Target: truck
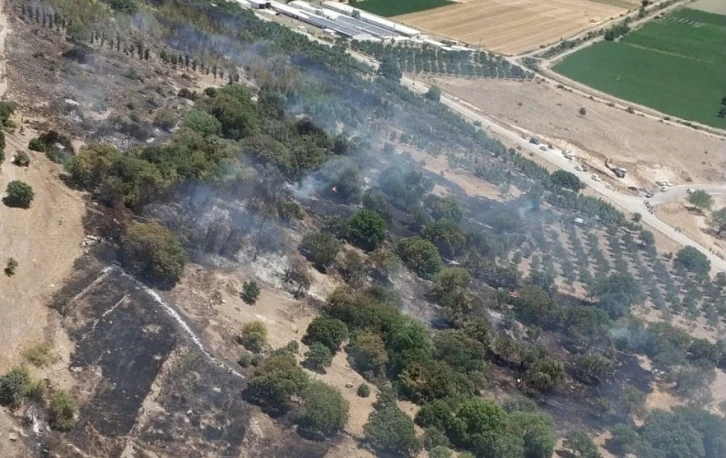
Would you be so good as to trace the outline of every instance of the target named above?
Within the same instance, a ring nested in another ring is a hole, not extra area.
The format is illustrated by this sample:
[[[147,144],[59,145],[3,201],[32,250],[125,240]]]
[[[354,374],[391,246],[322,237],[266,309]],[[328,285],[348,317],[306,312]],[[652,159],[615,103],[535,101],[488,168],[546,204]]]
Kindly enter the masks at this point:
[[[619,178],[624,178],[627,172],[627,170],[621,167],[616,166],[610,159],[611,158],[606,158],[605,163],[606,168],[610,170]]]

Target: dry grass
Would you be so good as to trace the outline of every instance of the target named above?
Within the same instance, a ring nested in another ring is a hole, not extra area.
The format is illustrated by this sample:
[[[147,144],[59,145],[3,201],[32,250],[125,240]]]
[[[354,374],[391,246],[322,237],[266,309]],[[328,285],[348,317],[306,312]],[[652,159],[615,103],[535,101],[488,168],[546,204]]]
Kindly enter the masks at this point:
[[[430,10],[398,16],[396,20],[441,36],[479,46],[505,54],[519,54],[579,33],[624,13],[627,9],[602,2],[594,2],[583,0],[520,0],[516,1],[502,0],[474,0]]]
[[[28,348],[23,352],[23,356],[28,362],[37,367],[42,367],[51,364],[57,360],[58,358],[53,352],[50,346],[46,344],[39,344]]]

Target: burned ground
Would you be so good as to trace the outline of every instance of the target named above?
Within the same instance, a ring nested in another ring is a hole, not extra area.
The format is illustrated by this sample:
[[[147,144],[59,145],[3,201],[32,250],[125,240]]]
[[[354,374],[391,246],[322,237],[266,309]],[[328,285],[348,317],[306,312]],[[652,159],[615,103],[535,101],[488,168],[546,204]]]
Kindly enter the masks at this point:
[[[249,439],[250,421],[260,410],[240,397],[245,381],[229,369],[228,363],[210,359],[153,296],[132,278],[115,268],[100,270],[96,264],[67,285],[57,299],[65,306],[63,322],[77,346],[69,367],[76,380],[75,394],[80,404],[80,422],[65,442],[54,436],[45,438],[53,450],[65,456],[72,456],[79,450],[98,456],[122,456],[124,450],[144,451],[162,456],[236,456],[323,457],[329,444],[303,440],[292,430],[273,425],[274,431],[254,427]],[[245,441],[256,443],[254,451],[246,450]],[[268,434],[276,439],[266,439]]]

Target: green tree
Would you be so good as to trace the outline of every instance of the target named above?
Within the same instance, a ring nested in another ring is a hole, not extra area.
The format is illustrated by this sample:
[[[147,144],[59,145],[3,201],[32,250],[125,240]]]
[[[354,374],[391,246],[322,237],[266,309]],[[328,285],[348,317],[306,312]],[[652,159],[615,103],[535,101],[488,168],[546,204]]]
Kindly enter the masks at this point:
[[[384,56],[380,63],[377,73],[380,76],[398,83],[402,77],[402,73],[398,66],[396,62],[393,58],[388,56]]]
[[[78,410],[75,401],[71,398],[69,394],[63,391],[58,391],[53,397],[50,403],[49,409],[50,411],[50,425],[55,429],[61,431],[69,431],[75,427],[77,420]]]
[[[219,120],[206,112],[199,110],[193,110],[183,119],[182,126],[193,130],[201,134],[206,137],[212,135],[219,135],[221,132],[222,126]]]
[[[547,391],[552,389],[564,381],[565,377],[565,370],[562,362],[549,358],[542,358],[535,361],[527,370],[525,377],[525,382],[531,387],[539,391]]]
[[[260,321],[253,321],[244,324],[238,341],[249,350],[258,353],[262,351],[267,342],[267,335],[268,333],[265,324]]]
[[[705,210],[710,210],[714,203],[714,198],[704,190],[696,190],[688,196],[687,201],[692,205],[702,211]]]
[[[93,190],[103,182],[107,178],[112,167],[115,162],[120,156],[120,152],[112,145],[100,144],[93,144],[81,149],[73,158],[66,162],[65,166],[73,183],[77,186],[89,190]]]
[[[438,86],[434,85],[431,85],[425,95],[427,99],[437,103],[440,102],[441,94],[441,90]]]
[[[451,221],[446,220],[442,220],[426,224],[421,234],[422,237],[434,244],[443,257],[452,258],[461,252],[466,243],[466,237],[463,232],[456,224]]]
[[[344,428],[349,416],[349,404],[337,389],[321,381],[314,380],[310,382],[301,393],[301,407],[295,420],[303,433],[315,437],[329,437],[335,435]]]
[[[706,256],[693,246],[686,246],[677,252],[674,262],[675,266],[680,266],[695,274],[707,275],[711,269],[711,263]]]
[[[405,458],[415,456],[422,446],[416,436],[413,421],[394,404],[382,406],[369,414],[368,422],[364,426],[364,433],[365,439],[376,452],[388,456]]]
[[[523,438],[524,458],[548,458],[552,456],[557,440],[557,435],[553,421],[549,416],[541,413],[533,412],[513,412],[507,418],[508,425],[507,428],[510,437],[514,437]]]
[[[131,272],[153,282],[164,284],[174,284],[182,277],[187,258],[185,250],[171,231],[156,223],[131,222],[121,240],[120,259],[125,268]]]
[[[215,117],[221,124],[221,131],[223,136],[235,140],[250,136],[257,131],[258,123],[255,106],[251,99],[251,93],[244,87],[237,85],[229,85],[215,91],[214,96],[206,101],[204,105],[209,113]]]
[[[340,244],[336,238],[331,234],[326,232],[316,232],[306,234],[303,238],[299,246],[300,251],[317,269],[324,270],[332,264],[340,249]]]
[[[316,342],[323,344],[330,350],[331,354],[335,354],[343,342],[348,339],[349,332],[345,323],[339,319],[323,316],[319,316],[312,320],[308,327],[305,335],[302,340],[304,344],[311,345]]]
[[[364,375],[369,374],[374,377],[383,375],[388,361],[388,355],[383,340],[380,335],[370,331],[362,331],[354,334],[347,349],[351,364],[357,371]]]
[[[274,412],[285,412],[290,406],[291,397],[299,395],[307,387],[308,377],[304,370],[298,366],[295,356],[289,352],[278,352],[264,359],[254,372],[248,383],[245,393],[249,398],[262,404]]]
[[[432,282],[431,293],[435,298],[440,299],[451,293],[467,289],[471,283],[471,277],[466,269],[459,267],[452,267],[443,269],[433,277]]]
[[[551,182],[556,186],[563,188],[569,189],[573,191],[577,192],[582,188],[581,183],[578,177],[572,173],[562,170],[558,170],[553,172],[551,176]]]
[[[581,429],[575,429],[570,431],[566,434],[563,446],[571,451],[579,458],[602,458],[602,457],[592,439],[588,434],[588,433]]]
[[[19,180],[14,180],[8,183],[6,191],[6,195],[2,201],[9,207],[28,208],[30,205],[34,198],[34,192],[31,186]]]
[[[258,284],[254,281],[245,281],[243,284],[242,290],[240,293],[240,297],[245,303],[250,304],[255,304],[260,294],[260,288]]]
[[[453,221],[454,223],[459,224],[463,218],[463,208],[459,200],[452,196],[438,197],[440,196],[431,195],[426,197],[425,202],[426,207],[429,211],[434,220],[441,220],[443,219]]]
[[[560,307],[543,289],[537,286],[526,286],[519,291],[517,296],[513,302],[515,314],[524,322],[542,325],[550,325],[559,319]]]
[[[348,221],[347,239],[353,244],[365,250],[369,251],[374,250],[379,247],[386,237],[388,232],[387,224],[383,218],[374,211],[366,209],[362,209],[355,212]]]
[[[714,211],[711,215],[709,222],[712,228],[717,232],[717,236],[721,236],[721,234],[726,228],[726,207],[721,208],[721,209]]]
[[[577,373],[582,378],[588,383],[599,383],[603,378],[611,373],[613,369],[613,362],[609,359],[597,353],[589,353],[578,356],[575,361],[575,366]]]
[[[30,387],[31,383],[30,377],[26,369],[18,367],[15,367],[0,378],[0,403],[7,405],[16,405],[20,403],[26,395]]]
[[[304,365],[308,368],[317,372],[325,373],[325,368],[330,366],[332,362],[333,356],[329,348],[320,342],[314,342],[309,346],[309,351],[305,353],[305,358]]]
[[[440,256],[435,246],[427,240],[417,237],[403,238],[398,242],[397,249],[399,255],[404,263],[417,274],[424,278],[429,278],[439,272],[443,266]]]
[[[446,362],[456,371],[465,373],[478,372],[482,371],[484,367],[483,359],[485,354],[486,349],[484,345],[460,330],[443,330],[436,333],[433,340],[435,349],[433,357],[437,360]]]

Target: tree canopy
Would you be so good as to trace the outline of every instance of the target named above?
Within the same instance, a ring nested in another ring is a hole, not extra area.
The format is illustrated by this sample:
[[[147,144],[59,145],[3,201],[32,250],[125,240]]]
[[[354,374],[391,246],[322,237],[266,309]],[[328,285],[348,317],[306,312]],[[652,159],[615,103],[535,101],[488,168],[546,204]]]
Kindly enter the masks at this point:
[[[126,269],[150,281],[163,284],[174,284],[181,278],[187,258],[185,250],[172,232],[157,223],[150,223],[132,222],[127,228],[121,242],[120,259]]]
[[[711,263],[708,259],[705,254],[701,253],[698,249],[692,246],[686,246],[677,252],[674,263],[681,266],[692,273],[705,275],[709,273],[711,268]]]
[[[698,189],[700,190],[696,190],[690,194],[687,199],[690,204],[697,208],[701,210],[710,210],[714,203],[714,198],[710,194],[703,190]]]
[[[435,246],[427,240],[417,237],[403,238],[399,242],[397,248],[398,253],[404,263],[416,273],[422,277],[429,278],[439,272],[443,266],[440,256]]]

